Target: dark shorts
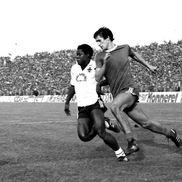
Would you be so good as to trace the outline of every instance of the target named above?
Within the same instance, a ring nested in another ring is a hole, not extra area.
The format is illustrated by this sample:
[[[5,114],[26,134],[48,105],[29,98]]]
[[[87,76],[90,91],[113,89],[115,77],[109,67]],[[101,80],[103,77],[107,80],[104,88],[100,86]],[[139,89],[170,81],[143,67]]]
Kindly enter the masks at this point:
[[[99,102],[98,100],[96,103],[88,106],[82,107],[78,107],[78,118],[89,118],[90,116],[90,112],[91,114],[92,110],[97,109],[101,109],[102,111],[102,107]]]
[[[124,109],[125,112],[129,112],[138,104],[139,100],[139,89],[137,88],[133,88],[129,87],[129,88],[124,89],[120,92],[123,93],[131,93],[135,98],[135,100],[133,104],[129,107]]]

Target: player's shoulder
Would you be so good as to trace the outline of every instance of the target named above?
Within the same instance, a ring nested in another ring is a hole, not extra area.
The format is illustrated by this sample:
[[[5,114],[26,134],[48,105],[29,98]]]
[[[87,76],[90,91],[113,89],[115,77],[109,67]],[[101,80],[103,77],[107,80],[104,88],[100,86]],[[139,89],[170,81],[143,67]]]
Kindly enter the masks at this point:
[[[94,60],[91,59],[89,65],[91,66],[95,66],[95,64],[96,64]]]
[[[96,52],[96,56],[99,56],[105,53],[105,51],[101,49]]]
[[[77,71],[77,69],[78,71],[80,67],[76,62],[75,64],[71,66],[71,71],[72,73]]]
[[[118,45],[118,47],[116,48],[121,49],[125,48],[129,48],[131,47],[127,44],[122,44],[124,45]]]
[[[71,68],[71,69],[75,69],[79,67],[81,67],[76,63],[72,65]]]
[[[87,64],[88,69],[95,69],[96,68],[96,64],[95,60],[93,60],[91,59],[88,65]]]

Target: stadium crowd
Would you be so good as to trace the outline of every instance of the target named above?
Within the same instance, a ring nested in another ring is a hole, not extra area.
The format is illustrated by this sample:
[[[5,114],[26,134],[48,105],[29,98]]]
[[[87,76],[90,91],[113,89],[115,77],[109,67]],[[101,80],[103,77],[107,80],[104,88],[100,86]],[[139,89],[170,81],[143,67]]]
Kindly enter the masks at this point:
[[[54,95],[65,94],[70,80],[70,69],[72,65],[76,61],[75,58],[76,50],[61,50],[53,53],[45,52],[35,53],[34,55],[16,56],[12,61],[10,57],[0,57],[0,96],[9,95],[32,95],[36,89],[40,95]],[[177,43],[173,43],[171,41],[160,44],[156,43],[151,43],[150,45],[140,46],[138,45],[132,48],[142,55],[145,60],[158,67],[158,74],[154,75],[147,70],[143,67],[131,60],[131,67],[133,71],[135,80],[140,86],[140,91],[178,91],[182,90],[182,41],[178,41]],[[109,87],[104,87],[105,92],[109,92]]]

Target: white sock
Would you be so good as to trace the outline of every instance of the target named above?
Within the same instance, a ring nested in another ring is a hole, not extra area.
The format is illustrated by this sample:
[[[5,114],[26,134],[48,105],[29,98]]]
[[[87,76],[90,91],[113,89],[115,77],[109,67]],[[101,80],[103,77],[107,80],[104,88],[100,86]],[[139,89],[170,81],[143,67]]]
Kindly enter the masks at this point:
[[[126,156],[122,148],[120,147],[116,152],[115,150],[115,154],[117,158],[121,157]]]
[[[105,121],[105,124],[106,128],[109,128],[109,125],[107,121]]]

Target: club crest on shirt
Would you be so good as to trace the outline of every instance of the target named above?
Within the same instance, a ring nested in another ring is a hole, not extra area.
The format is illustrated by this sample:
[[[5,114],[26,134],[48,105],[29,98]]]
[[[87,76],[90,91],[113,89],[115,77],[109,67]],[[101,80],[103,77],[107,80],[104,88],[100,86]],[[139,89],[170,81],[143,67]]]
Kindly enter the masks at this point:
[[[87,79],[86,75],[84,73],[80,73],[80,74],[76,76],[76,80],[77,82],[86,81]]]
[[[92,69],[90,66],[87,70],[88,70],[89,73],[90,71],[91,73]]]

